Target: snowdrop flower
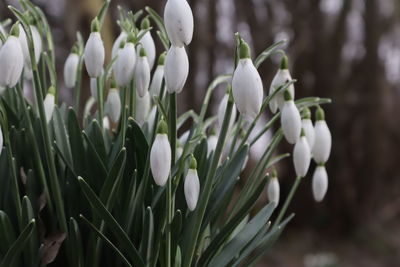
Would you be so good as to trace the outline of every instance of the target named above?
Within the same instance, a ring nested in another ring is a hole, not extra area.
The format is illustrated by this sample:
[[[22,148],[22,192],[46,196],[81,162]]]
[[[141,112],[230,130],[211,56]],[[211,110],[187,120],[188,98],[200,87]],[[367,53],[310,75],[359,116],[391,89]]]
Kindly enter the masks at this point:
[[[90,91],[93,98],[97,101],[98,97],[97,90],[97,78],[90,78]]]
[[[314,126],[311,120],[311,113],[309,109],[307,108],[306,107],[303,111],[302,128],[304,129],[305,133],[310,149],[312,149],[314,145],[315,139],[315,133]]]
[[[47,94],[44,100],[44,106],[46,118],[47,123],[49,123],[52,117],[55,105],[55,89],[52,85],[49,89]]]
[[[215,151],[217,145],[218,139],[218,137],[214,134],[216,133],[213,133],[208,137],[207,142],[207,156],[210,156],[211,153]]]
[[[19,40],[21,46],[24,58],[25,66],[27,66],[30,70],[31,68],[31,62],[30,58],[29,47],[26,33],[22,25],[19,25],[19,33],[20,31]],[[35,62],[37,63],[39,62],[42,50],[42,39],[40,34],[36,26],[32,25],[30,25],[31,35],[32,33],[32,39],[34,47]]]
[[[324,112],[322,108],[318,107],[316,112],[315,135],[315,141],[314,146],[312,151],[313,157],[316,163],[320,164],[321,163],[325,163],[328,159],[330,155],[332,139],[330,131],[327,125],[325,120],[325,116]]]
[[[84,58],[86,67],[88,73],[91,78],[96,78],[100,76],[102,71],[105,57],[105,53],[104,46],[99,30],[100,30],[100,26],[97,17],[92,21],[91,29],[91,33],[87,42],[85,46],[84,54]]]
[[[118,87],[124,87],[128,85],[132,79],[134,74],[135,67],[136,61],[136,52],[134,42],[134,37],[132,33],[129,33],[127,41],[124,46],[119,52],[114,66],[114,74]],[[120,43],[123,45],[125,42]]]
[[[152,174],[156,184],[160,186],[164,186],[167,182],[171,167],[171,149],[170,144],[168,140],[167,129],[168,129],[167,125],[165,121],[161,120],[158,125],[157,130],[157,134],[151,149],[150,156],[150,166]]]
[[[193,14],[191,8],[186,0],[168,0],[165,7],[164,14],[164,20],[167,33],[170,40],[173,46],[179,47],[183,47],[185,44],[189,45],[191,41],[193,36],[194,24]]]
[[[119,121],[121,113],[121,101],[118,89],[117,90],[115,81],[112,81],[110,90],[109,90],[107,99],[106,104],[106,111],[110,118],[113,123],[117,123]]]
[[[196,208],[199,196],[200,190],[200,184],[197,172],[197,164],[196,160],[192,154],[191,156],[189,168],[189,169],[184,182],[184,191],[186,202],[190,211],[192,211]]]
[[[71,53],[68,56],[64,66],[64,81],[67,88],[71,88],[75,86],[77,77],[77,73],[79,62],[79,57],[76,46],[74,46]]]
[[[158,64],[154,73],[152,81],[150,85],[150,89],[149,90],[152,97],[155,96],[159,96],[160,94],[162,83],[164,76],[164,65],[166,53],[165,52],[161,54],[158,61]]]
[[[298,140],[295,145],[293,153],[293,159],[295,170],[297,177],[305,177],[308,171],[311,159],[311,154],[309,145],[305,135],[305,131],[302,129],[300,138]]]
[[[312,186],[313,196],[315,200],[315,201],[320,202],[322,201],[327,191],[328,187],[328,177],[325,166],[323,165],[319,165],[315,170],[315,171],[313,175]]]
[[[20,78],[24,65],[24,61],[22,49],[20,43],[18,39],[19,33],[19,27],[17,23],[12,27],[10,35],[0,50],[0,86],[5,87],[14,87],[17,83]]]
[[[146,51],[147,59],[149,64],[150,70],[153,68],[155,60],[156,53],[155,44],[152,36],[150,31],[149,31],[145,33],[145,34],[140,40],[140,42],[145,50]],[[150,22],[148,18],[147,17],[142,20],[141,27],[142,30],[146,30],[150,28]]]
[[[189,71],[189,63],[185,48],[183,47],[179,47],[171,46],[168,52],[166,57],[165,68],[165,79],[167,91],[170,93],[180,93],[182,90],[187,79]],[[174,1],[170,0],[168,1]]]
[[[255,119],[260,110],[262,104],[263,94],[263,87],[262,83],[261,78],[250,57],[250,49],[248,45],[243,41],[241,42],[239,55],[240,59],[236,68],[233,75],[232,84],[233,96],[237,107],[239,111],[244,117],[246,119],[250,121]]]
[[[151,101],[150,96],[148,92],[147,91],[143,97],[141,97],[137,92],[136,105],[136,109],[135,107],[136,113],[135,118],[139,125],[143,125],[149,115],[151,105]]]
[[[228,103],[229,97],[229,93],[225,94],[219,105],[218,112],[218,123],[219,129],[221,129],[225,115],[226,109]],[[233,107],[230,120],[228,129],[232,129],[232,127],[236,119],[237,113],[235,104],[233,104]]]
[[[138,94],[140,97],[144,97],[148,92],[150,81],[150,69],[146,54],[146,52],[143,47],[140,50],[140,56],[137,61],[136,65],[134,69],[134,78],[136,86],[136,90]]]
[[[285,102],[282,109],[281,120],[281,126],[285,137],[287,141],[291,144],[295,144],[300,137],[301,129],[301,117],[299,112],[295,104],[289,91],[284,91]]]
[[[288,69],[288,60],[287,56],[283,56],[281,60],[281,63],[280,68],[274,77],[271,84],[269,94],[272,95],[278,88],[282,86],[287,82],[292,80],[292,78]],[[281,92],[277,93],[274,98],[270,101],[269,106],[272,113],[276,113],[278,109],[282,110],[285,101],[284,98],[284,94],[281,90]],[[294,92],[294,85],[292,84],[291,84],[287,89],[290,93],[293,100],[295,95]]]
[[[113,59],[117,56],[118,52],[119,51],[121,47],[121,43],[127,38],[128,34],[126,32],[122,31],[115,41],[112,48],[112,59]]]
[[[280,196],[280,187],[276,172],[277,171],[273,171],[272,174],[271,178],[269,182],[267,190],[268,196],[269,201],[274,203],[275,207],[279,204]]]

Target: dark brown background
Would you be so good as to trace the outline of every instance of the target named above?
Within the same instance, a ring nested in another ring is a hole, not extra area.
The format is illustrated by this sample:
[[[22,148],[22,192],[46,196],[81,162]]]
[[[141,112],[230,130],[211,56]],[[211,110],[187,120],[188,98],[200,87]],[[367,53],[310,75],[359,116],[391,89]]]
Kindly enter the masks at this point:
[[[321,254],[334,258],[337,266],[400,266],[400,167],[400,104],[400,1],[396,0],[189,0],[195,14],[195,33],[193,41],[189,48],[190,64],[190,74],[185,90],[180,96],[180,110],[193,108],[198,111],[207,85],[215,75],[231,72],[233,51],[233,35],[237,30],[252,45],[254,54],[260,53],[265,47],[282,38],[288,39],[286,50],[289,54],[292,75],[299,80],[296,85],[296,93],[299,97],[315,95],[332,98],[333,102],[327,109],[327,119],[333,135],[333,151],[328,166],[330,183],[327,197],[321,205],[312,202],[310,178],[305,179],[290,208],[297,216],[274,249],[259,266],[321,266],[305,264],[310,255]],[[42,7],[48,16],[55,36],[59,73],[62,73],[63,63],[75,39],[75,31],[80,30],[84,36],[88,35],[90,22],[101,6],[103,0],[36,0],[35,3]],[[162,14],[165,1],[147,0],[113,0],[111,6],[111,16],[107,18],[102,36],[108,50],[119,31],[115,22],[117,4],[135,11],[148,5]],[[266,92],[277,67],[278,57],[273,57],[262,65],[260,71],[263,78]],[[292,182],[293,170],[289,162],[280,169],[283,196]],[[6,9],[7,4],[15,4],[16,1],[0,0],[1,20],[11,15]],[[66,102],[71,101],[71,92],[63,89],[62,96]],[[212,100],[217,103],[222,91]],[[83,95],[88,96],[90,90],[86,87]],[[290,148],[283,146],[282,152]]]

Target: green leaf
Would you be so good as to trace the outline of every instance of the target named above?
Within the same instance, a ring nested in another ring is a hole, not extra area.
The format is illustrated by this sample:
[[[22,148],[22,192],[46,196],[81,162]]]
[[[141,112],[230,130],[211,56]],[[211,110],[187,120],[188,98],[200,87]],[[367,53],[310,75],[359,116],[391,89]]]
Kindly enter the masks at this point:
[[[148,264],[151,260],[151,258],[153,251],[154,243],[153,245],[154,237],[154,221],[153,214],[151,208],[152,207],[147,207],[145,216],[144,225],[144,229],[140,250],[142,255],[145,260]]]
[[[10,246],[15,239],[15,235],[13,227],[9,218],[7,214],[4,212],[0,210],[0,235],[2,238],[0,244],[0,254],[5,254]]]
[[[4,257],[0,264],[0,267],[7,267],[11,266],[13,262],[24,248],[27,241],[31,236],[35,227],[35,221],[34,219],[30,221],[30,222],[23,230],[22,232],[17,239],[11,246]]]
[[[78,224],[77,223],[75,219],[71,217],[70,219],[69,226],[69,241],[72,246],[74,249],[71,250],[71,254],[72,258],[71,261],[73,266],[76,267],[83,267],[84,265],[83,250],[82,243],[82,239]]]
[[[106,208],[90,187],[81,176],[78,179],[81,188],[83,192],[93,208],[100,218],[102,218],[119,241],[121,246],[124,247],[130,257],[131,257],[132,261],[136,263],[140,267],[145,267],[143,260],[135,247],[129,238],[129,237],[111,214]]]
[[[82,135],[78,121],[77,116],[74,110],[70,107],[68,114],[68,119],[67,121],[69,142],[71,150],[73,157],[73,166],[76,173],[81,174],[85,168],[86,164],[85,152],[84,147],[84,143],[82,137]]]
[[[272,45],[266,49],[258,56],[254,62],[254,64],[256,67],[257,68],[269,57],[277,51],[278,47],[286,43],[286,40],[282,40]]]
[[[146,5],[145,9],[147,13],[149,13],[150,16],[157,25],[164,39],[167,35],[166,29],[164,25],[164,21],[158,14],[155,10],[147,6]],[[168,41],[168,45],[169,47],[169,43]]]
[[[65,126],[64,121],[59,108],[57,106],[54,110],[53,117],[53,128],[55,140],[62,155],[69,164],[71,166],[73,166],[72,155],[68,138],[67,137],[68,135]]]
[[[23,253],[26,265],[27,264],[36,264],[38,261],[38,257],[39,253],[38,248],[38,242],[37,237],[35,231],[32,232],[35,234],[32,234],[27,242],[27,249],[24,249]],[[22,200],[22,220],[24,224],[29,224],[30,221],[34,220],[34,212],[30,201],[28,197],[24,196]]]
[[[102,27],[105,17],[107,13],[108,8],[111,1],[112,0],[105,0],[103,5],[99,12],[98,17],[100,24],[100,28]]]

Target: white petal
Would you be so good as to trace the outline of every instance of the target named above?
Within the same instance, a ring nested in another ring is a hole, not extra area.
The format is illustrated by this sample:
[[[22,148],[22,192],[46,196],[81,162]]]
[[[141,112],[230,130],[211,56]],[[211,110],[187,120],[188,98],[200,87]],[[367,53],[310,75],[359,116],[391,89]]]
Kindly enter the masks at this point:
[[[154,105],[150,112],[147,118],[148,123],[148,127],[150,130],[151,132],[154,128],[155,124],[155,121],[157,109],[156,105],[155,107]]]
[[[114,59],[117,55],[117,53],[120,47],[121,42],[128,37],[127,36],[127,35],[123,30],[114,42],[112,49],[112,59]]]
[[[285,101],[285,103],[282,109],[281,120],[281,124],[284,135],[287,141],[291,144],[295,144],[299,138],[300,136],[302,122],[301,124],[301,117],[299,112],[293,101]]]
[[[308,171],[310,163],[311,158],[311,154],[309,146],[307,140],[305,136],[302,136],[297,142],[294,148],[293,154],[293,158],[295,170],[298,177],[305,177]]]
[[[142,38],[140,41],[141,44],[142,42],[143,48],[144,48],[146,52],[147,58],[149,64],[150,70],[153,68],[155,60],[156,52],[155,45],[154,41],[150,32],[147,32]]]
[[[229,99],[229,95],[227,94],[226,93],[220,103],[218,110],[218,125],[220,130],[222,127],[223,122],[226,110],[227,104]],[[236,105],[234,103],[233,107],[229,124],[229,128],[227,129],[232,129],[232,127],[236,119],[237,113],[236,109]]]
[[[200,184],[198,176],[197,171],[193,169],[189,169],[189,170],[185,179],[184,185],[184,189],[185,197],[189,210],[192,211],[196,208],[199,196],[200,190]]]
[[[79,56],[75,53],[71,53],[68,57],[65,63],[64,68],[64,80],[66,87],[70,88],[74,87],[76,82],[77,72],[79,61]]]
[[[30,29],[31,27],[32,36],[33,40],[35,57],[36,63],[38,63],[39,62],[42,50],[42,39],[40,34],[36,26],[32,26],[31,24]]]
[[[179,138],[179,140],[180,144],[185,145],[185,144],[188,140],[190,132],[189,131],[185,131]]]
[[[99,32],[92,32],[90,35],[85,47],[84,56],[85,63],[87,71],[90,77],[95,78],[99,77],[101,75],[105,58],[105,52],[103,42]]]
[[[7,40],[0,50],[0,86],[7,87],[14,87],[17,83],[21,76],[24,64],[24,60],[21,46],[19,40],[14,36],[9,36]]]
[[[270,87],[270,95],[277,89],[288,81],[289,81],[293,80],[288,69],[279,69],[275,76],[274,77]],[[276,113],[277,109],[278,106],[281,110],[283,106],[285,101],[284,100],[284,91],[281,90],[279,93],[277,93],[273,99],[275,100],[274,102],[270,101],[270,108],[273,113]],[[294,85],[292,84],[287,89],[290,93],[292,97],[293,100],[295,96],[294,89]]]
[[[119,93],[117,89],[110,89],[108,95],[106,103],[106,108],[107,112],[110,117],[111,121],[115,123],[118,122],[121,114],[121,102]]]
[[[50,94],[48,93],[45,98],[44,101],[44,106],[46,118],[47,123],[49,123],[52,117],[55,105],[55,98],[53,94]]]
[[[314,160],[318,163],[324,163],[329,159],[331,148],[332,139],[330,131],[325,121],[320,120],[316,122],[315,127],[315,140],[312,152]]]
[[[175,46],[182,47],[184,44],[189,45],[191,41],[193,36],[194,24],[193,14],[191,8],[186,0],[168,0],[165,7],[164,16],[164,20],[168,36],[171,42]]]
[[[118,87],[122,87],[127,86],[132,79],[134,74],[135,67],[136,61],[136,51],[133,43],[127,43],[118,53],[117,59],[114,66],[114,74]]]
[[[323,199],[326,194],[328,187],[328,176],[326,170],[324,166],[317,166],[317,167],[314,173],[312,183],[312,188],[313,194],[315,201],[319,202],[323,200]]]
[[[237,107],[239,111],[247,120],[251,121],[256,117],[260,110],[262,104],[263,96],[263,87],[260,75],[250,59],[241,59],[238,64],[233,76],[232,83],[232,87],[234,99]]]
[[[181,47],[182,48],[171,46],[168,52],[166,57],[165,68],[165,77],[166,87],[169,93],[177,93],[181,92],[187,79],[189,71],[189,63],[185,48]]]
[[[311,120],[309,119],[303,119],[302,122],[302,128],[304,129],[306,138],[307,138],[308,143],[311,149],[313,148],[315,140],[315,133],[314,126]]]
[[[148,92],[150,81],[150,69],[148,61],[146,57],[139,57],[136,66],[134,70],[134,75],[136,87],[137,92],[140,97],[144,97]]]
[[[150,96],[148,92],[147,91],[143,97],[140,97],[137,93],[136,104],[136,114],[135,118],[138,123],[138,124],[142,126],[146,120],[149,114],[150,110],[151,103]]]
[[[110,121],[108,117],[106,115],[103,119],[103,125],[104,129],[105,129],[109,130],[110,128]]]
[[[211,135],[207,140],[207,156],[208,156],[214,151],[215,151],[217,145],[218,139],[219,138],[215,135]]]
[[[29,47],[28,49],[27,37],[24,29],[22,25],[20,23],[19,25],[19,37],[18,37],[22,50],[24,61],[30,62]]]
[[[268,195],[268,198],[270,202],[274,202],[275,203],[275,207],[279,204],[280,194],[280,187],[278,179],[274,177],[272,177],[269,183],[267,191]]]
[[[153,78],[149,89],[151,96],[159,96],[161,90],[162,82],[162,81],[164,77],[164,66],[162,65],[158,65],[153,75]]]
[[[171,165],[171,148],[168,140],[168,136],[165,134],[157,134],[151,149],[150,160],[150,165],[152,173],[154,179],[156,184],[160,186],[164,186],[167,182],[170,171]]]

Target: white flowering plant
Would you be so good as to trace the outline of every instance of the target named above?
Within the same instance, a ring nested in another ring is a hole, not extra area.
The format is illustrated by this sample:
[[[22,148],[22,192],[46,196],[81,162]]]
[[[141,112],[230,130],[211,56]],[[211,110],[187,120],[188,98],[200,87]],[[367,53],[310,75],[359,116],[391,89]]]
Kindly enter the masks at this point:
[[[324,166],[330,155],[331,137],[321,105],[331,101],[315,97],[294,100],[294,81],[290,76],[287,57],[280,48],[284,41],[273,44],[253,60],[249,46],[237,33],[235,38],[234,74],[220,75],[208,86],[199,115],[192,110],[177,116],[177,95],[184,89],[189,71],[189,62],[186,50],[192,39],[194,27],[192,11],[186,0],[167,0],[163,19],[149,7],[135,13],[119,8],[119,24],[121,33],[114,43],[111,61],[105,66],[105,51],[101,35],[101,29],[110,1],[105,2],[97,17],[93,19],[90,36],[85,43],[80,33],[66,61],[63,74],[65,87],[61,87],[56,70],[53,39],[46,17],[40,9],[27,0],[19,0],[22,10],[9,7],[17,19],[8,32],[0,31],[0,244],[0,267],[19,266],[165,266],[169,267],[254,265],[277,239],[294,214],[286,216],[287,209],[300,182],[307,174],[312,157],[318,165],[313,176],[312,188],[315,199],[321,202],[327,191],[328,177]],[[281,207],[278,176],[274,166],[290,154],[277,155],[276,151],[284,136],[294,146],[293,159],[297,177],[290,192]],[[282,62],[266,98],[258,67],[273,54],[282,54]],[[269,130],[278,129],[250,174],[243,173],[251,147]],[[210,100],[214,92],[221,84],[226,90],[216,116],[206,118]],[[80,111],[83,71],[89,75],[91,96]],[[73,108],[59,101],[60,89],[74,91]],[[262,129],[254,134],[256,126],[269,105],[272,117]],[[155,32],[165,49],[156,61]],[[177,133],[186,121],[192,121],[190,129],[178,139]],[[258,200],[266,190],[270,201],[256,207]],[[30,86],[36,101],[29,101],[23,93]],[[316,108],[316,123],[314,128],[309,108]],[[239,189],[239,179],[245,185]],[[240,114],[236,120],[236,106]]]

